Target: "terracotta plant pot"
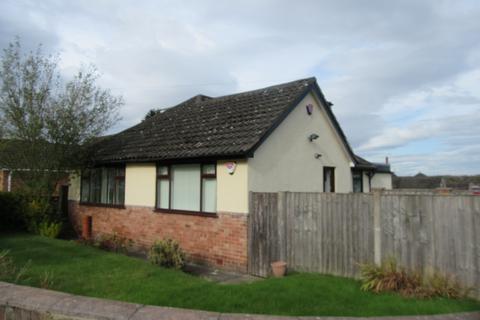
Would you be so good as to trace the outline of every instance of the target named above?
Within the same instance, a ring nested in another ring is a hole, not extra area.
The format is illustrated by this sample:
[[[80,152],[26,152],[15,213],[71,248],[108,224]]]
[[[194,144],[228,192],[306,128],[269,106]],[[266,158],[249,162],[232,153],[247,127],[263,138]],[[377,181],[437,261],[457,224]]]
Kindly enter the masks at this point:
[[[275,278],[276,277],[283,277],[286,273],[286,266],[287,266],[286,262],[282,261],[277,261],[272,263],[271,262],[272,272]]]

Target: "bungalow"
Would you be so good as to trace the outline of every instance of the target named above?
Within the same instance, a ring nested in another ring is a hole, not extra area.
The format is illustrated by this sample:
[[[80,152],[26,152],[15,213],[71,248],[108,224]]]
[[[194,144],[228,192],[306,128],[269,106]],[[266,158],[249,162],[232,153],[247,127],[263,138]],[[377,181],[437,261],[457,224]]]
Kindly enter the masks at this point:
[[[332,111],[331,104],[324,97],[314,77],[251,91],[213,98],[201,94],[165,110],[124,131],[101,140],[94,148],[91,167],[72,179],[69,194],[71,219],[79,229],[84,216],[91,216],[93,234],[114,233],[131,240],[140,248],[148,248],[155,240],[169,237],[178,240],[192,261],[244,272],[247,266],[247,221],[249,209],[249,192],[270,192],[287,191],[310,192],[367,192],[376,187],[391,188],[391,173],[388,165],[378,166],[355,156]]]

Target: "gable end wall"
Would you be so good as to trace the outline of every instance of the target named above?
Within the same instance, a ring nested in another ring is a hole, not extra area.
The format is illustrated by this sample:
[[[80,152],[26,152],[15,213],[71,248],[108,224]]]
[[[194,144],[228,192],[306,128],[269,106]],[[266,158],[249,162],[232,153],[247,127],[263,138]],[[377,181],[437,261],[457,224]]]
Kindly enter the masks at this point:
[[[339,137],[319,101],[313,94],[309,93],[294,109],[255,152],[254,157],[248,160],[248,181],[249,191],[260,192],[276,192],[281,191],[304,192],[323,192],[323,166],[330,166],[335,167],[335,184],[336,192],[352,192],[351,160]],[[309,103],[314,106],[312,116],[307,114],[306,107]],[[320,136],[311,143],[307,138],[313,133]],[[314,156],[316,152],[322,155],[318,160]]]

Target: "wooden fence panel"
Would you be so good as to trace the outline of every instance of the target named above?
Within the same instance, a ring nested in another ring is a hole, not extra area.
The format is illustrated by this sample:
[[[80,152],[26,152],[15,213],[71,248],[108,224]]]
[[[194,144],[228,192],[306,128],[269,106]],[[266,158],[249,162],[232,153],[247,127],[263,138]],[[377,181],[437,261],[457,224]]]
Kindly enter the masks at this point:
[[[279,233],[277,208],[278,196],[276,193],[253,193],[250,197],[250,212],[255,212],[249,216],[248,241],[248,267],[249,273],[264,277],[268,275],[270,269],[269,264],[274,261],[280,258],[280,252],[278,236]]]
[[[291,268],[301,271],[328,273],[349,276],[358,276],[358,263],[373,262],[373,220],[371,206],[372,195],[366,194],[293,193],[287,192],[282,192],[278,194],[266,193],[253,193],[251,197],[252,208],[250,221],[249,252],[249,272],[256,275],[265,276],[270,272],[270,263],[276,260],[285,260]]]
[[[394,257],[399,264],[413,270],[421,271],[427,276],[436,271],[455,277],[465,285],[474,288],[480,288],[480,239],[478,235],[480,231],[480,197],[464,195],[447,196],[437,195],[411,195],[391,194],[381,196],[382,245],[381,254],[383,258]],[[476,295],[480,295],[477,290]]]
[[[355,277],[359,275],[358,263],[378,262],[393,256],[400,265],[430,275],[433,271],[456,276],[464,285],[479,289],[480,285],[480,197],[468,195],[440,195],[432,193],[415,193],[385,192],[374,194],[349,194],[279,192],[281,193],[251,193],[249,225],[249,273],[266,277],[270,272],[270,263],[277,260],[285,260],[291,269],[302,271],[315,272]],[[480,296],[480,292],[476,291],[476,297]]]

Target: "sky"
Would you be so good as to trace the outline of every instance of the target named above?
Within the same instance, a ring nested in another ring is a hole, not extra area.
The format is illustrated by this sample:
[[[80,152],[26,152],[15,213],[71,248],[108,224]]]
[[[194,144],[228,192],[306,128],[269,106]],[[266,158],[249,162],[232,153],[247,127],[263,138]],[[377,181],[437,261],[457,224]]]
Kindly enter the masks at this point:
[[[388,156],[394,172],[399,175],[428,174],[480,174],[480,0],[409,0],[387,1],[382,0],[290,1],[251,0],[241,1],[138,1],[48,1],[0,0],[0,48],[4,48],[19,35],[23,48],[32,49],[41,43],[45,51],[60,54],[60,72],[67,78],[77,72],[82,65],[94,64],[102,75],[98,84],[125,98],[121,113],[122,119],[111,131],[120,131],[139,122],[149,109],[169,107],[198,94],[217,96],[249,90],[308,77],[315,76],[326,98],[334,103],[333,110],[355,152],[371,161],[382,162]]]

